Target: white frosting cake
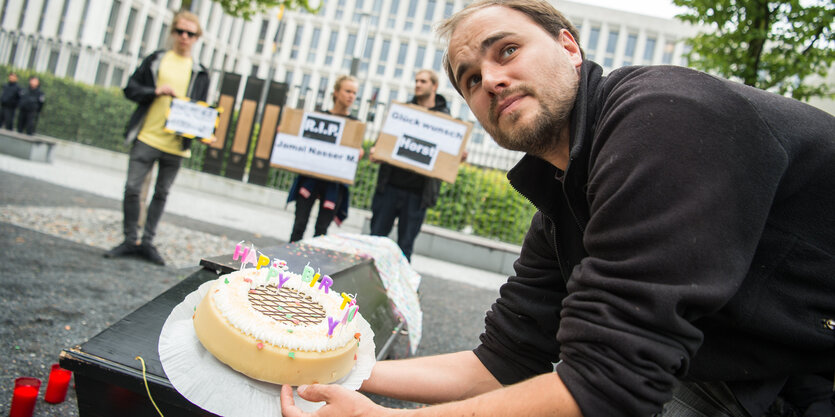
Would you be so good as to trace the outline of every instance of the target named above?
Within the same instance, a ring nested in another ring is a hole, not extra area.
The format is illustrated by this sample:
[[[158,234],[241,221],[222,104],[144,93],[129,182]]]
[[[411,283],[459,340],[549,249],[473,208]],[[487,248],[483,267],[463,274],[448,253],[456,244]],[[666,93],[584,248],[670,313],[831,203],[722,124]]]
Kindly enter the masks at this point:
[[[216,280],[205,297],[196,308],[193,320],[197,336],[205,348],[221,361],[252,378],[269,382],[294,385],[333,382],[345,376],[353,367],[359,336],[354,318],[358,308],[350,297],[331,290],[332,281],[328,276],[320,277],[307,266],[305,276],[278,270],[274,265],[270,268],[246,269],[222,276]]]

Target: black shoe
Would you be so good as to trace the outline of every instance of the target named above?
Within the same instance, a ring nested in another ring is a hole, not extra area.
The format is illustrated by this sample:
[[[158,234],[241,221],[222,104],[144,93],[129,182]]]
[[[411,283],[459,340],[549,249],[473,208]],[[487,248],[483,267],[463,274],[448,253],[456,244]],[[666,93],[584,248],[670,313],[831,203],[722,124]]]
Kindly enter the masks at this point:
[[[139,245],[126,241],[104,253],[104,257],[109,258],[114,258],[119,257],[126,256],[138,253],[139,249]]]
[[[139,255],[157,265],[164,266],[165,262],[163,258],[159,253],[155,246],[149,243],[142,243],[139,247]]]

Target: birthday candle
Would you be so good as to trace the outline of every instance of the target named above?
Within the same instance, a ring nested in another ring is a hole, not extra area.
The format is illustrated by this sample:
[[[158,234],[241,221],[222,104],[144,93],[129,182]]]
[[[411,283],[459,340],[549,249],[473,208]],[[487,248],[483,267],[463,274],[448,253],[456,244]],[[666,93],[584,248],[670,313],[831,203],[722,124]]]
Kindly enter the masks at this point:
[[[263,254],[260,254],[256,265],[256,269],[260,270],[261,267],[264,266],[268,265],[270,262],[270,258]]]
[[[283,273],[279,273],[278,275],[279,279],[278,286],[277,284],[277,289],[279,289],[290,279],[290,275],[289,274],[285,277]]]
[[[327,275],[326,275],[324,276],[323,276],[318,288],[321,291],[324,286],[324,291],[327,295],[329,292],[329,288],[332,286],[333,282],[332,278]]]
[[[334,328],[339,324],[339,321],[334,319],[333,317],[328,316],[328,329],[329,327],[328,334],[328,335],[332,337]]]
[[[240,258],[242,263],[246,258],[247,253],[248,255],[249,250],[250,249],[242,245],[243,241],[242,241],[236,245],[234,254],[233,255],[233,260],[237,260]]]
[[[313,278],[314,272],[313,268],[309,266],[309,264],[304,267],[302,277],[302,281],[306,283],[310,282]]]
[[[348,303],[353,300],[351,298],[348,294],[347,294],[343,292],[341,295],[343,299],[343,301],[340,307],[340,309],[344,309],[347,303]]]
[[[310,286],[311,288],[315,286],[320,277],[320,273],[316,273],[310,283]]]

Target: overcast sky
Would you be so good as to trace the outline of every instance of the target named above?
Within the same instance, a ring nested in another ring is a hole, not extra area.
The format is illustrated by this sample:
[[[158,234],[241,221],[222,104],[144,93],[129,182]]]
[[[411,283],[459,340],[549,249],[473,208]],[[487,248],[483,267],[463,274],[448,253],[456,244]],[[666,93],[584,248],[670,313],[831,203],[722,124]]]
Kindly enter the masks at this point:
[[[680,8],[674,5],[671,0],[571,0],[578,3],[582,3],[599,6],[626,11],[660,17],[671,18],[676,14],[680,12]],[[556,3],[558,8],[559,0]]]

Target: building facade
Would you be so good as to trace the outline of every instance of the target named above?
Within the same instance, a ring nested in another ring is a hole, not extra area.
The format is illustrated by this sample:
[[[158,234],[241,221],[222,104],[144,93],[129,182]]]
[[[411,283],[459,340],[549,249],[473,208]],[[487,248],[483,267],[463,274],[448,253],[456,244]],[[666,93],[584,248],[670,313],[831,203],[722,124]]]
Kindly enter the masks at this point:
[[[519,154],[499,149],[480,127],[465,103],[451,86],[441,68],[445,45],[434,34],[435,25],[469,2],[461,0],[328,0],[316,14],[301,11],[288,11],[280,15],[277,9],[246,20],[226,15],[219,4],[209,0],[192,0],[189,7],[200,19],[205,33],[194,49],[194,57],[211,69],[212,79],[211,99],[216,98],[218,81],[224,71],[287,83],[289,89],[287,105],[309,111],[329,108],[333,82],[340,74],[353,73],[361,82],[353,113],[370,124],[367,131],[371,140],[379,132],[388,104],[393,101],[408,101],[412,96],[415,72],[422,68],[435,69],[441,78],[439,92],[448,100],[452,116],[476,123],[468,148],[468,162],[507,170],[519,159]],[[172,16],[182,7],[181,0],[0,0],[0,62],[20,68],[30,68],[91,84],[122,87],[144,55],[166,46]],[[602,65],[607,72],[620,66],[654,64],[686,65],[684,39],[695,33],[695,29],[678,21],[601,8],[570,1],[559,1],[555,4],[577,26],[586,56]]]

